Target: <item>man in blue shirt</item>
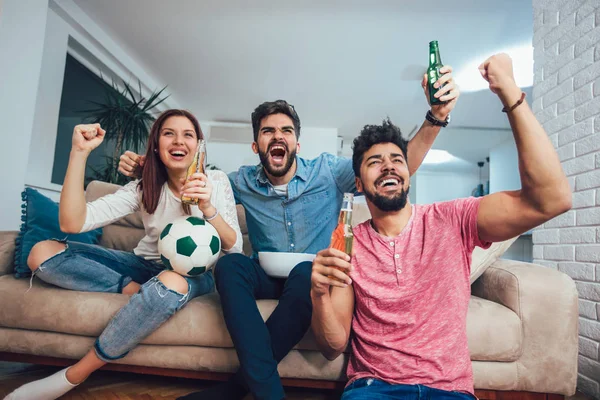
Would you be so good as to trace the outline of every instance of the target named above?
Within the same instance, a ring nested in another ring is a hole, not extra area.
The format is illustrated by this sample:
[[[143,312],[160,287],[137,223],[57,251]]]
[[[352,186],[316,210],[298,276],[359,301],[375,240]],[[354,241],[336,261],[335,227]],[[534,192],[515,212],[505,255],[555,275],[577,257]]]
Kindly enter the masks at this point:
[[[315,159],[308,160],[298,157],[300,129],[300,120],[293,106],[282,100],[260,104],[251,115],[254,136],[253,149],[262,162],[256,166],[244,166],[229,175],[236,201],[245,208],[249,236],[253,251],[251,258],[241,254],[230,254],[220,258],[215,268],[216,285],[220,296],[225,320],[240,361],[240,370],[232,379],[201,392],[189,394],[181,399],[241,399],[250,391],[256,399],[279,400],[285,397],[276,364],[299,342],[310,326],[312,310],[310,288],[311,262],[303,262],[293,268],[286,280],[269,277],[259,265],[257,255],[260,251],[315,253],[329,246],[331,234],[336,225],[344,192],[356,192],[351,160],[324,153]],[[442,69],[444,74],[436,84],[445,86],[438,92],[443,104],[432,107],[418,133],[409,143],[409,170],[412,175],[420,165],[440,130],[445,125],[459,95],[451,74],[452,68],[447,66]],[[256,299],[279,299],[278,305],[265,323],[256,304]],[[121,158],[120,171],[131,177],[140,157],[130,154]],[[426,79],[421,82],[427,98]]]

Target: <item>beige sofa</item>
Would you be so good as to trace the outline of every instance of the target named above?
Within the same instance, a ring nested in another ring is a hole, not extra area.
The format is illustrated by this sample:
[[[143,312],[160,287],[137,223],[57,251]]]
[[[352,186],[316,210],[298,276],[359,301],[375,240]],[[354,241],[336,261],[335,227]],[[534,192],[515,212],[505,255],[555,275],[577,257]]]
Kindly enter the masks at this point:
[[[468,313],[468,336],[477,394],[481,398],[516,398],[514,391],[542,392],[537,398],[548,398],[547,393],[570,395],[574,394],[577,377],[578,329],[578,298],[573,281],[566,275],[554,270],[526,263],[497,259],[511,242],[496,244],[487,251],[476,249],[473,256],[473,276],[472,296]],[[30,291],[28,279],[16,279],[12,276],[15,232],[1,232],[0,241],[0,359],[61,365],[83,356],[111,318],[129,300],[126,295],[67,291],[35,280]],[[238,361],[221,314],[218,294],[212,294],[193,301],[112,368],[123,370],[214,379],[222,379],[237,369]],[[308,334],[280,364],[279,370],[285,384],[333,388],[343,386],[347,355],[330,362],[318,352],[312,333]],[[111,248],[132,249],[143,234],[141,220],[138,215],[133,215],[104,228],[101,244]],[[90,200],[116,189],[116,185],[94,182],[88,186],[86,197]],[[276,305],[276,301],[262,299],[258,304],[265,319]],[[243,209],[238,205],[240,223],[245,237],[245,251],[250,251]],[[355,222],[368,218],[366,207],[358,205],[355,214]]]

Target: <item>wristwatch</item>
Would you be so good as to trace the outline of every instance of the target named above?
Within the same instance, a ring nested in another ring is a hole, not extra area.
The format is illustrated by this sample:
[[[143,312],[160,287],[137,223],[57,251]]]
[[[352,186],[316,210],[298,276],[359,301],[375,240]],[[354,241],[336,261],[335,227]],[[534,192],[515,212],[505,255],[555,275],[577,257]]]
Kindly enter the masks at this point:
[[[451,119],[449,114],[447,117],[445,121],[438,120],[433,114],[430,110],[428,110],[425,117],[427,121],[436,126],[445,127],[448,125]]]

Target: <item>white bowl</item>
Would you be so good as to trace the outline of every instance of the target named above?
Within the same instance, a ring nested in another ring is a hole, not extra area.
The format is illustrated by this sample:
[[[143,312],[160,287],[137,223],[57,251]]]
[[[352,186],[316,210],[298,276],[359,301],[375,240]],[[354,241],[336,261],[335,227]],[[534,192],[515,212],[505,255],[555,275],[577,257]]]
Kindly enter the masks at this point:
[[[279,278],[287,278],[292,269],[301,262],[306,261],[312,262],[316,255],[315,254],[303,253],[273,252],[259,252],[258,254],[260,266],[262,267],[269,276]]]

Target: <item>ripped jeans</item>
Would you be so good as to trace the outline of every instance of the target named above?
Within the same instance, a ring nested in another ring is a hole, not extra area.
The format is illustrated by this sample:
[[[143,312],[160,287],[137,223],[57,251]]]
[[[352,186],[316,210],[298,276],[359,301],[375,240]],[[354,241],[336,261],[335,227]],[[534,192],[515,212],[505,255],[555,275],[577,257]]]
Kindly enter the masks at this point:
[[[46,282],[67,289],[94,292],[121,293],[122,289],[132,281],[142,285],[138,293],[134,294],[126,305],[114,316],[95,343],[94,348],[98,357],[105,362],[110,362],[121,358],[159,327],[193,298],[210,293],[214,291],[214,280],[212,270],[196,277],[184,277],[188,283],[188,294],[182,294],[168,288],[156,277],[165,269],[160,263],[143,259],[133,253],[109,249],[95,245],[60,241],[66,244],[66,249],[45,261],[39,267],[33,275]]]

